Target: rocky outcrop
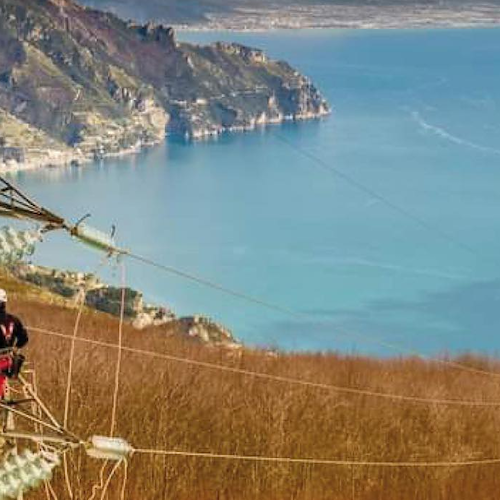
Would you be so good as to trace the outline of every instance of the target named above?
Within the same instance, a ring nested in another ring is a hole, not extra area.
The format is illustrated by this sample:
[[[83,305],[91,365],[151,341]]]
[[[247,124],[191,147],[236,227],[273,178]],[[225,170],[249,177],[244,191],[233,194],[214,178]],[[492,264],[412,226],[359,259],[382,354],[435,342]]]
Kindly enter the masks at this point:
[[[231,55],[235,55],[243,59],[248,63],[264,63],[268,62],[268,58],[262,50],[248,47],[240,44],[234,43],[217,42],[214,44],[217,49]]]
[[[184,45],[183,50],[192,66],[193,74],[190,84],[185,86],[170,103],[169,111],[171,119],[167,128],[168,133],[196,139],[218,135],[227,131],[248,131],[264,125],[320,117],[328,114],[330,110],[328,104],[309,79],[297,72],[285,62],[271,60],[260,50],[236,44],[219,42],[205,47]],[[202,86],[197,83],[198,68],[203,68]]]
[[[0,155],[0,169],[25,163],[30,165],[80,162],[136,150],[144,146],[159,143],[168,133],[195,139],[227,131],[248,130],[268,123],[317,117],[328,113],[328,105],[311,82],[284,62],[270,60],[261,50],[236,44],[218,43],[208,46],[177,43],[172,28],[152,23],[141,25],[123,21],[111,14],[85,8],[70,0],[0,0],[0,141],[4,150]]]
[[[121,315],[122,293],[121,288],[108,285],[102,282],[94,274],[57,270],[19,262],[9,267],[11,273],[17,278],[61,296],[75,303],[79,304],[85,289],[85,304],[90,308],[116,316]],[[235,340],[230,330],[209,318],[199,315],[179,318],[167,307],[162,307],[145,303],[142,293],[126,287],[124,305],[124,318],[138,329],[164,325],[171,322],[186,338],[211,345],[219,345],[234,349],[240,347],[240,343]]]
[[[187,336],[207,344],[216,345],[223,345],[227,347],[237,348],[242,347],[240,343],[236,342],[231,332],[222,325],[206,317],[198,315],[195,316],[180,318],[178,323]]]

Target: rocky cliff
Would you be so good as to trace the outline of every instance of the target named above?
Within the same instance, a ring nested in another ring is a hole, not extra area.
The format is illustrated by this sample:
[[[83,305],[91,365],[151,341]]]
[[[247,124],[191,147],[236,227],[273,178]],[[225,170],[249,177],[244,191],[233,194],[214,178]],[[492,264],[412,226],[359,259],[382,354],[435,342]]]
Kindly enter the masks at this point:
[[[24,263],[19,261],[6,267],[0,266],[0,270],[3,274],[8,269],[10,275],[21,281],[35,285],[41,289],[63,297],[68,300],[70,304],[78,305],[84,295],[87,307],[119,317],[121,313],[122,289],[103,283],[94,274],[53,269]],[[197,315],[178,318],[170,308],[148,304],[144,301],[142,293],[130,288],[126,288],[124,298],[124,319],[134,327],[141,330],[150,327],[156,327],[168,324],[173,327],[176,332],[186,338],[213,346],[222,346],[233,349],[238,349],[242,346],[234,337],[230,330],[219,323],[205,316]]]
[[[284,62],[269,60],[261,51],[234,44],[216,44],[204,47],[176,42],[172,28],[153,24],[140,25],[123,21],[111,14],[83,7],[70,0],[0,0],[0,165],[67,163],[121,153],[161,141],[166,133],[195,138],[221,133],[226,130],[247,130],[266,123],[315,117],[328,113],[328,105],[311,82]]]

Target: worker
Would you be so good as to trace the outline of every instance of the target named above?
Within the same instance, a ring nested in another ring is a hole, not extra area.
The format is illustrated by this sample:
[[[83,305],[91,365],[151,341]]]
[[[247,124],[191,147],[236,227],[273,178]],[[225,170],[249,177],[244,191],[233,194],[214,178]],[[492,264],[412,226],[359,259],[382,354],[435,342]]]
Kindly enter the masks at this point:
[[[17,377],[25,358],[18,350],[25,346],[28,341],[28,334],[22,323],[16,316],[12,315],[7,312],[7,294],[5,290],[0,289],[0,399],[4,399],[7,378],[13,378]]]

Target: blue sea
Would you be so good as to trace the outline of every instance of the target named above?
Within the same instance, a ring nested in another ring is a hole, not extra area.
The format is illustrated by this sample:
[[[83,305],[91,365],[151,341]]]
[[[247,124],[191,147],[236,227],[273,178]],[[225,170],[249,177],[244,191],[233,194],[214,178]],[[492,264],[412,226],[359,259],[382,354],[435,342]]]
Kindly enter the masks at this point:
[[[246,344],[297,350],[333,350],[389,356],[399,351],[379,345],[381,341],[432,355],[445,352],[481,351],[496,355],[500,350],[500,29],[468,29],[456,30],[382,31],[279,31],[268,33],[180,33],[182,39],[202,43],[218,40],[232,40],[265,49],[272,57],[286,60],[311,77],[332,105],[332,116],[316,121],[272,127],[251,133],[225,135],[214,141],[191,143],[171,139],[164,145],[131,157],[101,162],[82,168],[51,169],[16,174],[12,179],[44,204],[74,220],[91,211],[91,224],[106,230],[116,223],[120,244],[157,261],[189,271],[226,286],[297,311],[301,316],[287,316],[188,282],[130,261],[126,264],[129,284],[143,291],[148,301],[169,305],[180,314],[204,313],[227,325]],[[37,263],[83,270],[95,269],[100,257],[62,235],[53,234],[36,252]],[[117,271],[106,271],[104,278],[119,283]]]

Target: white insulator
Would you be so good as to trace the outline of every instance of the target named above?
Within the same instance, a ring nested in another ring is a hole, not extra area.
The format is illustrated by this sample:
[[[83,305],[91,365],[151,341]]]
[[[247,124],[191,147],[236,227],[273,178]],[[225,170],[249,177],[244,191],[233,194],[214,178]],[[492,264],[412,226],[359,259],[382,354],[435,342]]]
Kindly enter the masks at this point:
[[[36,482],[37,484],[37,482],[36,478],[23,468],[20,468],[18,472],[18,476],[24,486],[29,487],[33,487]]]
[[[93,436],[91,439],[91,446],[87,450],[88,455],[94,458],[112,460],[118,461],[127,458],[134,450],[128,442],[121,438],[117,438],[101,436]]]
[[[11,243],[14,248],[18,249],[23,247],[23,243],[17,235],[17,234],[10,239]]]
[[[17,469],[17,466],[8,460],[4,462],[3,467],[3,469],[8,475]]]
[[[30,464],[35,462],[40,459],[40,454],[31,452],[31,450],[27,449],[26,449],[22,451],[21,456],[25,459],[27,464]]]
[[[52,473],[53,466],[49,463],[43,459],[39,459],[34,463],[32,465],[33,469],[32,470],[34,475],[36,475],[40,477],[44,480],[50,478]]]
[[[21,454],[13,453],[9,459],[8,462],[9,462],[15,466],[20,467],[22,467],[29,463],[29,459],[25,456],[24,457],[24,453]]]
[[[59,456],[53,453],[46,452],[40,454],[32,464],[33,470],[33,474],[38,478],[45,480],[49,480],[52,476],[53,469],[60,464]]]
[[[1,494],[5,495],[10,490],[10,486],[7,481],[6,479],[6,475],[7,474],[3,473],[2,474],[0,477],[0,498],[2,498]]]
[[[28,462],[32,462],[37,459],[37,455],[30,450],[28,449],[24,449],[21,454],[26,460]]]
[[[33,465],[33,461],[37,456],[28,450],[24,450],[20,455],[14,454],[10,457],[10,462],[14,463],[17,467],[19,478],[25,487],[34,487],[40,483],[43,478],[43,474],[41,474],[37,467]]]
[[[32,231],[17,231],[11,227],[0,228],[0,260],[14,261],[19,260],[26,256],[34,253],[36,243],[41,240],[40,233]]]
[[[116,250],[116,245],[115,241],[112,237],[108,235],[103,232],[91,227],[84,224],[80,224],[74,228],[73,235],[77,238],[82,242],[94,248],[108,252]]]
[[[0,499],[7,498],[17,498],[20,494],[38,486],[42,481],[51,479],[53,470],[60,462],[59,456],[53,453],[41,452],[35,454],[28,450],[24,450],[20,455],[14,452],[6,458],[0,466]]]
[[[37,483],[37,484],[41,482],[45,479],[46,475],[46,473],[41,469],[33,464],[29,463],[23,469],[26,473],[32,477],[33,481]]]
[[[11,489],[4,481],[0,480],[0,498],[10,497]]]
[[[18,474],[14,472],[10,472],[12,473],[7,474],[6,478],[7,482],[11,487],[11,488],[17,492],[19,492],[22,487],[22,482],[18,476]]]
[[[17,489],[12,487],[7,480],[8,479],[2,479],[0,482],[0,498],[16,498],[18,495],[18,491]]]
[[[27,231],[21,231],[23,232],[19,232],[17,236],[23,246],[26,246],[32,243],[32,238],[31,234]]]

